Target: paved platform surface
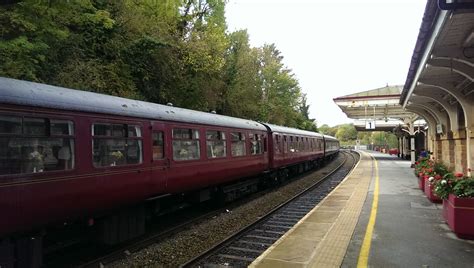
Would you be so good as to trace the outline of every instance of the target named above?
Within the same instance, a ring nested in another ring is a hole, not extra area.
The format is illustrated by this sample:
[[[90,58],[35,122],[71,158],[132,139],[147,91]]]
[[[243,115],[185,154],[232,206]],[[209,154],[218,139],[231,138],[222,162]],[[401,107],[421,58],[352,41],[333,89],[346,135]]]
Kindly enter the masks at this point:
[[[418,188],[417,182],[409,162],[384,154],[369,151],[361,153],[361,161],[342,183],[324,200],[309,213],[293,228],[251,264],[251,267],[422,267],[463,267],[474,268],[474,241],[457,239],[442,219],[441,212],[442,206],[431,203]],[[377,202],[374,208],[374,198]]]

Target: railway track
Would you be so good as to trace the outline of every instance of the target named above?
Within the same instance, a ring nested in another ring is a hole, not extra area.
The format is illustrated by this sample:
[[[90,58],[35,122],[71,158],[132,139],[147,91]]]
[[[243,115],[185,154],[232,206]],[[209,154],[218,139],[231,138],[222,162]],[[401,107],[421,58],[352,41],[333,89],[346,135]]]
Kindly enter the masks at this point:
[[[114,267],[123,265],[112,264],[118,260],[126,259],[133,253],[138,251],[158,242],[166,239],[184,230],[188,230],[193,228],[192,226],[203,220],[217,217],[228,210],[224,208],[216,209],[204,210],[198,213],[193,209],[194,216],[190,216],[186,211],[182,214],[188,214],[188,218],[171,221],[173,223],[161,228],[155,228],[144,236],[128,243],[110,248],[103,248],[80,249],[78,253],[73,253],[72,256],[61,256],[62,260],[46,263],[47,267],[102,267],[111,265]],[[236,262],[236,265],[246,265],[243,263],[249,263],[288,230],[314,207],[323,197],[318,197],[306,205],[304,204],[296,205],[292,211],[288,211],[274,217],[259,229],[256,229],[254,234],[250,235],[247,240],[229,246],[224,253],[218,253],[220,257],[227,258],[235,261],[228,261],[220,262],[224,265]],[[345,160],[330,171],[321,173],[325,175],[315,184],[320,184],[328,178],[338,173],[347,173],[344,168],[347,164],[347,159],[354,156],[350,153],[344,152]],[[236,234],[223,241],[216,246],[185,264],[185,266],[196,266],[202,258],[209,256],[218,249],[229,242]],[[226,207],[232,211],[232,207],[238,207],[252,199],[258,198],[259,195],[264,195],[267,190],[251,197],[235,202],[231,207]],[[242,234],[258,223],[254,223],[237,233]],[[329,191],[336,186],[339,182],[331,182],[328,187]],[[274,212],[281,208],[288,206],[288,201],[273,210]],[[260,222],[264,219],[269,217],[268,215],[261,218]],[[175,263],[165,265],[168,266],[175,266]],[[244,252],[243,256],[236,253],[239,252]],[[274,188],[269,191],[275,191]],[[295,197],[290,200],[295,200]]]
[[[353,168],[357,162],[358,157],[352,152],[344,152],[346,157],[343,163],[337,168],[314,184],[291,199],[274,209],[258,220],[231,236],[225,239],[207,251],[184,264],[180,267],[221,267],[225,266],[234,267],[246,267],[289,230],[302,218],[309,212],[328,194],[340,183]]]

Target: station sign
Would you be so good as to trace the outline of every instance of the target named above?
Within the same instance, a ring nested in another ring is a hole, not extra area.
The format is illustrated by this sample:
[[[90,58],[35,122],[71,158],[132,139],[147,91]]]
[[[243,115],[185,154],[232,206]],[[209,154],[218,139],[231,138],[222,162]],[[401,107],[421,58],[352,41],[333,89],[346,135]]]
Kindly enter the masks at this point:
[[[375,120],[368,120],[370,121],[366,121],[365,124],[365,129],[371,130],[375,130]]]

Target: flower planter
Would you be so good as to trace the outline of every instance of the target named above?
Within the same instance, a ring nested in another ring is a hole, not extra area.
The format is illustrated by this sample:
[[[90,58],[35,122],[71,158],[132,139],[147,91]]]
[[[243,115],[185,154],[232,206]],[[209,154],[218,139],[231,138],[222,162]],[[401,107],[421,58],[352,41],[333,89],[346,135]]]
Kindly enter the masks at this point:
[[[427,179],[425,179],[425,176],[419,176],[418,179],[419,188],[423,191],[424,191],[425,185],[425,181],[427,181]]]
[[[443,202],[443,207],[442,214],[443,218],[446,222],[447,224],[448,220],[448,210],[449,204],[448,200],[445,199],[441,202]]]
[[[446,210],[446,216],[447,222],[452,231],[460,238],[467,239],[474,239],[474,198],[459,198],[451,194],[450,194],[448,199],[443,201],[443,210],[447,209]]]
[[[428,181],[430,180],[425,180],[424,190],[425,194],[430,201],[434,203],[441,203],[442,201],[442,199],[437,196],[433,191],[434,191],[434,186]]]

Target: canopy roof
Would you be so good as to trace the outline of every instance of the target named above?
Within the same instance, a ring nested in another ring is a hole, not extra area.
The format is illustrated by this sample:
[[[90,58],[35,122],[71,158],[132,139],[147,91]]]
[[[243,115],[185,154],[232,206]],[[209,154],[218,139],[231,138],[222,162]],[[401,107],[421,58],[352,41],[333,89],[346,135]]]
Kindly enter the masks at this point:
[[[399,103],[402,86],[397,85],[393,86],[388,86],[360,92],[335,98],[333,100],[349,118],[358,120],[375,122],[375,129],[370,130],[386,130],[388,126],[397,126],[407,118],[416,119],[417,115],[411,112],[404,110]],[[383,129],[378,129],[378,126],[383,127]]]

